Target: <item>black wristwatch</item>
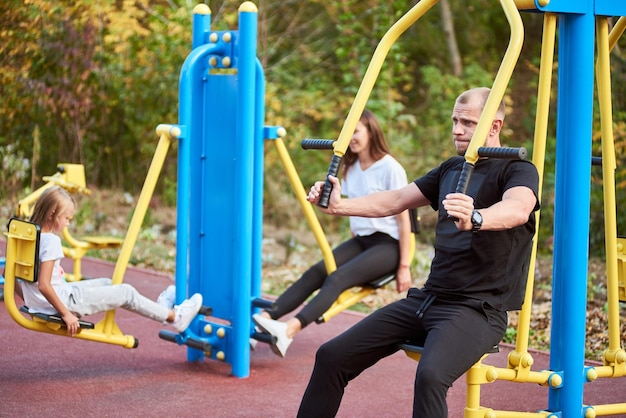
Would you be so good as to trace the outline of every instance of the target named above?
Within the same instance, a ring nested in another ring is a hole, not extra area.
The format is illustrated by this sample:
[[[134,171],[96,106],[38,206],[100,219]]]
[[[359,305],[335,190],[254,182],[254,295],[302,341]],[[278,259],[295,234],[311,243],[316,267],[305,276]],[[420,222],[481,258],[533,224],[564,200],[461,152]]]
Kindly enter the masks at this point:
[[[471,216],[471,221],[473,226],[472,228],[472,232],[476,232],[479,231],[482,226],[483,220],[482,216],[478,210],[474,209]]]

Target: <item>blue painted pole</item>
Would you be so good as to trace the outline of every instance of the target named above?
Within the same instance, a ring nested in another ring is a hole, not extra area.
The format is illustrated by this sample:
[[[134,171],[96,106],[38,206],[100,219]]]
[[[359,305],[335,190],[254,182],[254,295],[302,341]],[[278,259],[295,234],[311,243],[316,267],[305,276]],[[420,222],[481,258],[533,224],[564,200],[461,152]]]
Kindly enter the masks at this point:
[[[190,54],[183,65],[179,79],[179,124],[183,129],[183,136],[179,138],[178,151],[177,184],[177,217],[176,221],[177,229],[175,284],[176,282],[176,303],[179,303],[187,297],[188,273],[188,248],[189,240],[190,200],[191,193],[190,180],[191,141],[187,134],[192,136],[192,112],[198,108],[198,100],[194,94],[201,90],[201,75],[196,73],[201,58],[211,51],[205,47],[198,53]],[[192,51],[208,42],[207,34],[210,29],[211,19],[211,11],[207,5],[201,4],[194,8],[192,31]]]
[[[211,10],[206,4],[200,4],[195,7],[193,12],[192,33],[192,50],[199,46],[208,42],[207,36],[210,30],[211,20]]]
[[[196,130],[193,125],[194,118],[193,111],[200,109],[198,93],[202,91],[202,72],[204,71],[203,60],[214,48],[213,44],[195,48],[186,59],[181,70],[179,81],[179,121],[183,134],[179,139],[177,177],[177,212],[176,268],[175,274],[176,286],[176,302],[179,303],[187,297],[189,248],[189,234],[191,187],[191,154],[192,136]]]
[[[583,385],[586,319],[586,293],[588,258],[591,164],[591,146],[593,103],[595,19],[591,9],[582,14],[562,14],[559,18],[559,61],[558,80],[556,172],[554,219],[553,302],[551,341],[550,370],[563,371],[564,383],[562,388],[549,390],[549,410],[553,412],[561,411],[563,417],[583,417]]]
[[[253,189],[255,126],[255,95],[257,8],[252,2],[245,2],[239,8],[239,19],[238,88],[238,112],[235,130],[236,146],[236,153],[238,160],[235,184],[236,196],[235,207],[239,214],[235,227],[235,242],[239,243],[235,256],[233,303],[233,323],[234,355],[232,373],[239,378],[249,376],[250,351],[249,347],[250,325],[251,316],[249,295],[251,291],[251,282],[252,244],[251,240],[253,219]]]
[[[257,58],[256,63],[255,121],[254,166],[253,191],[254,189],[252,248],[252,279],[250,297],[250,304],[254,298],[260,298],[262,294],[261,284],[262,258],[262,237],[263,215],[263,196],[264,174],[264,143],[265,139],[263,134],[264,130],[265,110],[264,102],[265,96],[265,85],[264,74],[262,66]]]

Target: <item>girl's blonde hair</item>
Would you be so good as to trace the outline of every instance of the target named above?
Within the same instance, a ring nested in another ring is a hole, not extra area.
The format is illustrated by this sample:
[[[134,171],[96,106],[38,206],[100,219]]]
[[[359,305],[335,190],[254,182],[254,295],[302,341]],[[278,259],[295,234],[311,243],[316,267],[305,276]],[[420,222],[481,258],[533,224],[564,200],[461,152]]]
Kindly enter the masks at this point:
[[[35,206],[29,220],[41,227],[54,225],[56,221],[56,217],[66,209],[71,206],[76,207],[76,201],[66,190],[59,186],[52,186],[44,191],[40,196],[35,204]]]

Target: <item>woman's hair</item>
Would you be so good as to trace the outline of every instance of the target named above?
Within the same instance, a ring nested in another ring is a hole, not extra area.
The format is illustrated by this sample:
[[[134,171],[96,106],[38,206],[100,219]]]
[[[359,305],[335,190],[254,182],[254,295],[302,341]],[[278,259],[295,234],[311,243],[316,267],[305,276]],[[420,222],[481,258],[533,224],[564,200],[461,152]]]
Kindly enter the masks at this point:
[[[35,204],[35,206],[29,220],[41,227],[55,225],[57,215],[62,212],[67,208],[71,206],[75,207],[76,203],[74,199],[66,190],[59,186],[52,186],[44,191],[40,196]]]
[[[361,116],[360,121],[366,128],[370,136],[369,147],[369,152],[372,158],[377,161],[384,157],[386,154],[390,154],[389,148],[385,140],[383,132],[375,115],[369,110],[365,109]],[[358,159],[358,155],[354,153],[348,148],[342,159],[343,170],[342,171],[344,177],[347,171]]]

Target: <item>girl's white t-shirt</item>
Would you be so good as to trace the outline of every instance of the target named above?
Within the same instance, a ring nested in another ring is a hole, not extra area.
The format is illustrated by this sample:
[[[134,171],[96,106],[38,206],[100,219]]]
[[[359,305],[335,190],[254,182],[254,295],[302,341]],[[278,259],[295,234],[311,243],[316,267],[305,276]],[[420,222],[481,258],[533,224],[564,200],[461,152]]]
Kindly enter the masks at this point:
[[[64,256],[60,237],[53,233],[46,232],[42,232],[40,237],[39,260],[40,263],[47,261],[54,260],[54,264],[51,283],[57,295],[63,303],[68,299],[71,290],[64,277],[64,271],[60,264],[61,260]],[[21,281],[25,305],[28,307],[30,312],[38,312],[48,314],[53,314],[57,313],[56,311],[39,290],[37,282],[31,283],[32,282]]]
[[[376,192],[388,190],[393,190],[401,188],[408,184],[406,173],[401,164],[390,155],[387,154],[381,159],[377,161],[365,170],[361,170],[360,161],[358,161],[350,167],[343,177],[342,182],[342,193],[349,198],[359,197]],[[353,234],[363,236],[370,235],[376,232],[383,232],[398,240],[399,238],[398,225],[396,219],[396,215],[379,218],[350,217],[350,227]]]

